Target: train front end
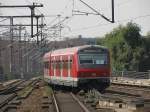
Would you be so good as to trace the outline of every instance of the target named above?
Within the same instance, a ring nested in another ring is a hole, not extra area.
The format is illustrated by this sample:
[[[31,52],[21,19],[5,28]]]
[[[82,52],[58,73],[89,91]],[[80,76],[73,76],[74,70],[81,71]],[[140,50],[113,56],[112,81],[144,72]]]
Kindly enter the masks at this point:
[[[94,87],[98,89],[104,89],[110,85],[110,61],[109,50],[106,48],[99,46],[89,46],[91,47],[84,48],[78,51],[77,57],[78,63],[77,78],[78,76],[78,85],[80,85],[80,87]]]

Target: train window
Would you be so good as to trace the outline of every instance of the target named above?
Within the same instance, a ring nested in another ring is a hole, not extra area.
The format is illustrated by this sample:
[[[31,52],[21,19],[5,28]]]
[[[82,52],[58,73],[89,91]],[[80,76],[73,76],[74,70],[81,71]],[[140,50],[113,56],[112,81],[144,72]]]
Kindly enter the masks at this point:
[[[68,69],[72,69],[72,60],[71,60],[69,61],[68,62]]]
[[[56,69],[60,69],[60,62],[57,61],[56,64]]]
[[[66,69],[68,69],[68,65],[66,60],[63,64],[63,68]]]
[[[107,54],[83,54],[79,56],[80,62],[80,64],[107,64]]]
[[[63,69],[63,63],[65,62],[61,61],[60,64],[60,69]]]
[[[94,64],[107,64],[107,55],[106,54],[103,54],[99,55],[95,55],[93,56],[93,60]]]
[[[72,59],[68,60],[62,60],[60,63],[60,69],[71,69],[72,65]]]
[[[60,61],[58,63],[58,69],[63,69],[63,63],[64,62]]]
[[[56,63],[53,61],[52,65],[53,69],[55,69]]]
[[[80,64],[93,64],[93,60],[91,55],[81,55],[79,56],[80,60]]]

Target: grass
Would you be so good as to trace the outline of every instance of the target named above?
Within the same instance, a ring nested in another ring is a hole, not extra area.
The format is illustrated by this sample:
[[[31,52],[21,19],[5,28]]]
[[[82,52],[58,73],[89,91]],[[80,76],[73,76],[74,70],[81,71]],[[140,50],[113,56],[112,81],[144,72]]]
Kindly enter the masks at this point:
[[[43,96],[50,96],[52,93],[52,88],[50,86],[46,85],[44,89],[46,90],[43,92]]]
[[[20,97],[24,97],[28,96],[28,95],[33,89],[33,87],[31,86],[27,86],[27,87],[23,89],[23,90],[18,93],[19,98]]]

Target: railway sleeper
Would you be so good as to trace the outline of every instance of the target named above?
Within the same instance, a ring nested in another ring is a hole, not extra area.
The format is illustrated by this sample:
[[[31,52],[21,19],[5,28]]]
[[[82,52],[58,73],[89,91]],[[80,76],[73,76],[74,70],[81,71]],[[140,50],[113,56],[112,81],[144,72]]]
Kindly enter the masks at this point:
[[[42,100],[42,104],[52,104],[52,100],[48,97],[49,98],[45,98]]]
[[[52,106],[52,101],[49,96],[43,96],[41,107],[44,109],[48,109],[50,106],[51,104]]]
[[[30,89],[32,90],[26,91],[20,96],[18,96],[18,99],[25,99],[32,93],[33,89],[34,88]]]
[[[49,104],[45,104],[40,106],[44,109],[48,109],[49,108]]]
[[[12,105],[20,105],[22,103],[21,100],[16,99],[16,100],[13,101],[8,104]]]
[[[7,104],[9,105],[7,105],[3,108],[2,108],[0,112],[12,112],[13,109],[13,111],[17,110],[17,105]]]
[[[0,108],[1,108],[6,105],[13,99],[16,97],[16,94],[11,94],[13,95],[9,95],[11,96],[9,97],[0,104]]]

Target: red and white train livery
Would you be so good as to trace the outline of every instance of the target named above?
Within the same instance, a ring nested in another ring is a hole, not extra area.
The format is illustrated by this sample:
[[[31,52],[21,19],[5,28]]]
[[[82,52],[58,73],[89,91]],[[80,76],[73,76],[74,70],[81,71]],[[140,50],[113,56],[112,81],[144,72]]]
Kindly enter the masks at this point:
[[[85,46],[80,46],[69,48],[61,49],[46,53],[43,58],[44,64],[44,79],[49,83],[57,85],[61,85],[74,87],[78,87],[82,86],[84,87],[90,84],[95,83],[99,86],[104,85],[108,86],[110,82],[110,58],[108,49],[104,47],[96,45],[83,45]]]

